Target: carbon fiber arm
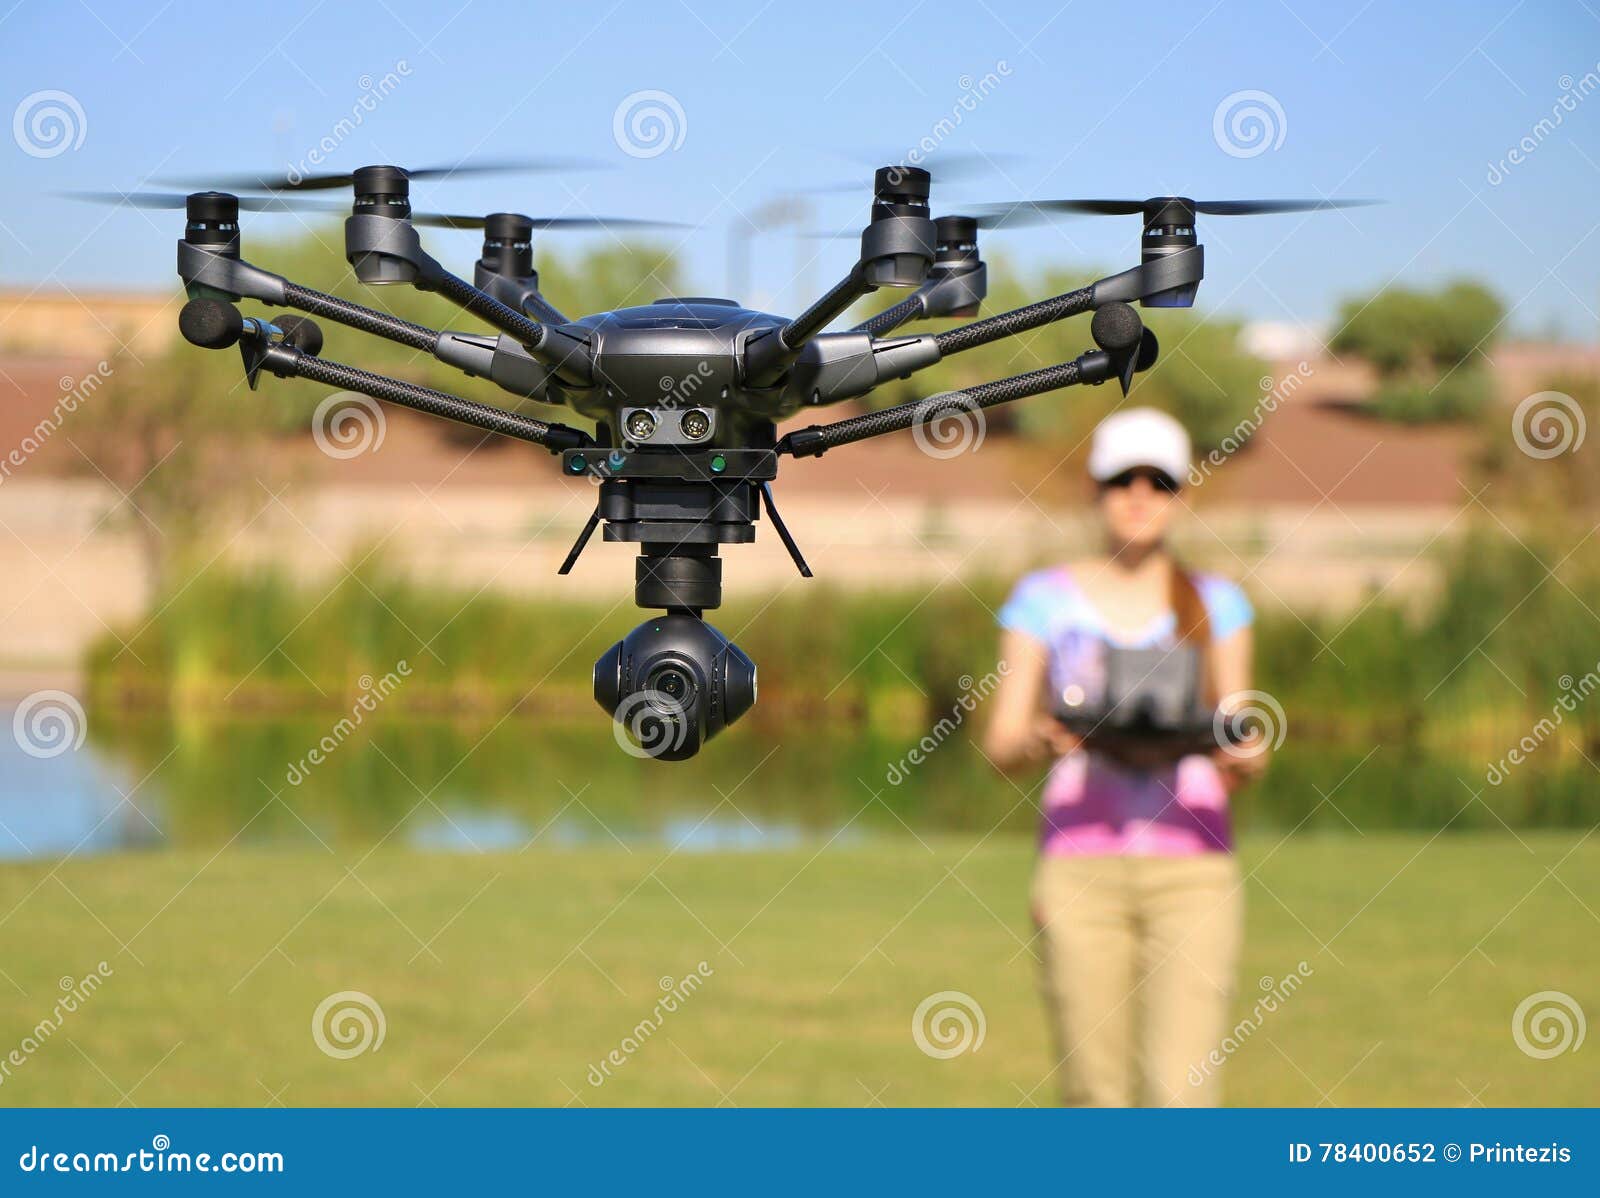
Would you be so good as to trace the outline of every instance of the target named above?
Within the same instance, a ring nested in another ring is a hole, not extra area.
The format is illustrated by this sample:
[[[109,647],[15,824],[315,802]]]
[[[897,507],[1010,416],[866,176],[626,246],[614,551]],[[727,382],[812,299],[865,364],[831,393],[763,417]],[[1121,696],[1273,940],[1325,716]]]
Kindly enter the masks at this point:
[[[284,302],[289,306],[424,352],[433,353],[440,333],[420,325],[291,282],[285,281],[283,290]]]
[[[592,439],[583,431],[482,404],[307,354],[282,344],[266,348],[260,365],[278,377],[300,377],[340,389],[354,391],[416,410],[543,446],[554,452],[592,444]]]
[[[918,318],[924,314],[924,301],[920,291],[853,327],[852,332],[866,333],[875,337],[881,337],[910,321]]]
[[[562,326],[542,323],[515,309],[483,290],[451,273],[431,258],[417,285],[423,289],[437,292],[520,342],[534,357],[564,377],[586,385],[593,378],[593,359],[588,343]]]
[[[826,425],[809,427],[789,433],[779,443],[776,450],[799,457],[819,455],[830,448],[932,422],[958,413],[976,410],[1078,384],[1097,384],[1112,376],[1112,364],[1109,355],[1095,349],[1073,361],[962,390],[943,393]]]
[[[746,377],[756,386],[771,386],[796,361],[805,348],[827,324],[847,310],[856,300],[875,289],[867,280],[864,269],[859,265],[800,315],[774,331],[754,337],[746,347]]]
[[[850,305],[873,289],[867,282],[863,271],[858,267],[836,284],[809,308],[780,329],[779,337],[785,349],[793,350],[801,347],[832,320],[844,312]]]
[[[567,324],[567,317],[557,309],[540,293],[535,290],[525,298],[523,306],[525,311],[535,319],[546,324]]]
[[[934,338],[942,357],[973,348],[1091,310],[1095,304],[1095,287],[1089,286],[937,334]]]
[[[487,293],[447,271],[440,270],[437,275],[428,276],[428,286],[469,312],[480,317],[493,326],[511,335],[532,350],[540,350],[547,338],[546,326],[522,313],[518,312]]]

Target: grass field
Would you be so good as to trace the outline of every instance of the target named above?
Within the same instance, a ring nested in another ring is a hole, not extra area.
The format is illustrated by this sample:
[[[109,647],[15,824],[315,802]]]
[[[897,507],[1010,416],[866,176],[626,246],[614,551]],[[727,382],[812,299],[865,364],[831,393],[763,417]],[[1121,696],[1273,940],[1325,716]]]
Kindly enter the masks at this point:
[[[0,1083],[0,1104],[684,1104],[997,1105],[1053,1102],[1044,1023],[1035,998],[1024,895],[1031,848],[1023,842],[907,841],[705,856],[618,848],[474,856],[362,853],[179,852],[0,867],[0,1058],[17,1046]],[[1224,1070],[1231,1104],[1592,1105],[1600,1096],[1593,1046],[1541,1061],[1518,1050],[1510,1022],[1520,1000],[1537,991],[1562,990],[1591,1014],[1600,1010],[1600,839],[1577,836],[1351,836],[1247,842],[1249,928],[1238,1013],[1259,996],[1258,978],[1280,979],[1304,960],[1312,975],[1241,1047]],[[981,1006],[987,1028],[981,1048],[944,1061],[924,1055],[911,1037],[912,1012],[928,994],[961,990]],[[385,1015],[381,1048],[336,1060],[313,1043],[311,1013],[328,994],[352,989],[374,997]],[[27,1043],[69,982],[105,960],[111,976],[34,1049]],[[622,1042],[655,1013],[663,979],[684,979],[703,961],[702,983],[631,1053]],[[590,1075],[613,1049],[625,1063]]]

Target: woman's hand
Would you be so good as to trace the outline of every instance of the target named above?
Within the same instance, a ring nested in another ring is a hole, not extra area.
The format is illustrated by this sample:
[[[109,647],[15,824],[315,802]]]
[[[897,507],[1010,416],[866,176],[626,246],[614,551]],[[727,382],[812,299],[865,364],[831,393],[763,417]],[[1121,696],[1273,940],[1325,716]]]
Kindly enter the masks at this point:
[[[1082,738],[1072,732],[1051,716],[1041,715],[1036,718],[1033,729],[1036,747],[1036,756],[1054,760],[1077,750],[1082,744]]]
[[[1249,738],[1227,749],[1217,749],[1210,755],[1225,786],[1230,794],[1259,779],[1266,770],[1271,754],[1270,744],[1260,732],[1255,732]]]
[[[1047,684],[1048,650],[1044,644],[1020,632],[1008,630],[1002,635],[1000,659],[1004,666],[999,687],[989,700],[989,720],[983,739],[983,751],[997,768],[1008,773],[1031,771],[1077,748],[1079,740],[1044,712],[1043,695]]]
[[[1220,715],[1226,720],[1250,697],[1252,682],[1253,632],[1246,626],[1212,645],[1212,661],[1214,681],[1221,696],[1218,706]],[[1258,728],[1242,741],[1227,748],[1219,748],[1210,755],[1227,790],[1231,793],[1258,779],[1266,770],[1271,754],[1271,742],[1263,733],[1263,729]]]

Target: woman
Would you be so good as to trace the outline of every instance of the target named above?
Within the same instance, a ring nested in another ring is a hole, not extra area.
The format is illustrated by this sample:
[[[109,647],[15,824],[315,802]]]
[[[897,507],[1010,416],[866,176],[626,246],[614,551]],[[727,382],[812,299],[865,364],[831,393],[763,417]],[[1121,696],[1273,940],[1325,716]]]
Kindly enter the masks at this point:
[[[1190,466],[1189,437],[1175,419],[1152,408],[1137,408],[1110,415],[1094,432],[1088,464],[1106,540],[1104,553],[1024,577],[1000,612],[1001,658],[1010,667],[992,701],[985,750],[1003,771],[1021,773],[1054,762],[1044,789],[1041,852],[1032,889],[1032,909],[1043,951],[1042,987],[1058,1038],[1058,1080],[1067,1105],[1216,1105],[1218,1080],[1208,1058],[1224,1036],[1241,936],[1242,884],[1231,850],[1227,795],[1265,764],[1259,746],[1172,758],[1155,747],[1093,739],[1088,747],[1049,716],[1053,697],[1096,687],[1106,646],[1149,648],[1197,647],[1206,700],[1220,706],[1251,687],[1252,609],[1237,585],[1214,576],[1190,573],[1174,560],[1164,541]]]

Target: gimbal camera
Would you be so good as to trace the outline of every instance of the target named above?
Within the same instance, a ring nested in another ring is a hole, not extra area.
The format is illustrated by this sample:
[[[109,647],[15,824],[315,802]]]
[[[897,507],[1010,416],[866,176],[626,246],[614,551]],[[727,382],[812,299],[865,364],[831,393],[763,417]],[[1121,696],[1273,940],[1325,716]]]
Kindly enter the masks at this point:
[[[1155,361],[1159,347],[1133,307],[1189,307],[1204,273],[1195,214],[1293,211],[1344,206],[1337,201],[1053,201],[993,206],[975,216],[931,217],[929,172],[904,165],[879,169],[856,263],[835,286],[793,319],[752,310],[731,299],[677,297],[569,320],[541,294],[531,255],[536,230],[603,222],[537,219],[507,212],[475,217],[412,212],[410,180],[451,171],[372,166],[344,175],[245,180],[235,188],[271,193],[263,199],[220,192],[108,197],[148,207],[184,207],[188,222],[178,246],[178,272],[191,297],[179,320],[184,337],[205,349],[239,345],[251,388],[262,371],[356,392],[542,446],[559,457],[562,472],[595,480],[598,502],[558,572],[569,573],[597,526],[606,540],[636,544],[635,603],[659,611],[601,656],[594,669],[594,697],[630,736],[623,747],[668,761],[686,758],[748,710],[756,698],[756,668],[749,658],[702,618],[722,602],[722,545],[751,542],[763,510],[803,577],[812,573],[775,507],[772,488],[782,458],[817,456],[838,446],[1066,387],[1117,380],[1123,391]],[[1140,265],[1076,290],[935,334],[899,335],[896,330],[917,317],[974,316],[987,291],[977,232],[1060,212],[1114,212],[1143,215]],[[406,284],[443,295],[496,332],[436,331],[294,283],[242,258],[238,212],[288,207],[284,191],[349,185],[355,200],[345,226],[345,253],[357,276],[369,284]],[[778,435],[777,423],[801,411],[859,397],[959,353],[1088,311],[1095,348],[1059,365]],[[427,353],[514,395],[567,406],[594,421],[594,433],[453,396],[320,357],[321,333],[304,315],[244,319],[234,305],[246,299],[331,320]],[[485,238],[472,283],[451,273],[422,248],[418,227],[482,228]],[[847,332],[822,331],[859,299],[884,286],[910,290],[909,296]]]

